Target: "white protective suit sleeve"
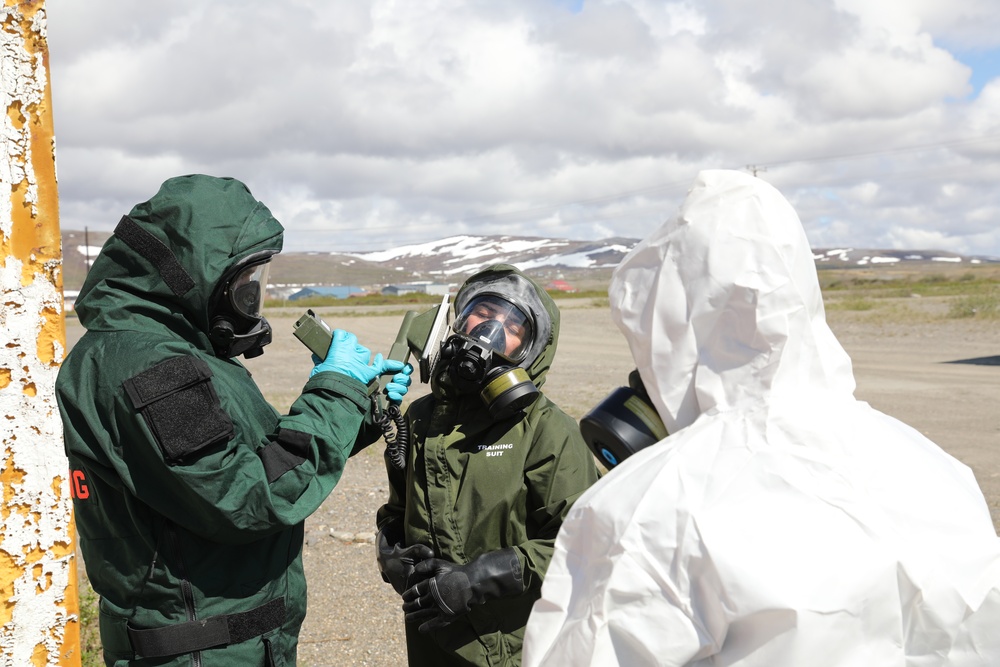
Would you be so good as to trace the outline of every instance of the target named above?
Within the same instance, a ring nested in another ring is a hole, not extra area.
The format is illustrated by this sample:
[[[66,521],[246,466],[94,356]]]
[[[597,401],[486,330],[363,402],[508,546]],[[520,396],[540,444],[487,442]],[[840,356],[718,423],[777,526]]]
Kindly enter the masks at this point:
[[[801,224],[788,202],[766,182],[738,171],[702,171],[677,216],[636,247],[615,271],[609,291],[613,317],[627,339],[642,380],[671,435],[614,468],[575,503],[557,538],[555,553],[527,628],[524,649],[525,667],[636,665],[737,667],[1000,666],[1000,546],[983,497],[970,470],[913,429],[855,399],[850,360],[826,324],[813,257]]]

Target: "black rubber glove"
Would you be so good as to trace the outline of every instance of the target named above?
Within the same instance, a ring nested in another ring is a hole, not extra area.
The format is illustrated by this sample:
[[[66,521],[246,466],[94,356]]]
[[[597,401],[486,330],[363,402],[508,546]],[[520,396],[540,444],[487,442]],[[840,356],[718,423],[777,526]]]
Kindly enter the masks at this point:
[[[409,579],[416,564],[435,555],[433,551],[429,546],[421,544],[403,547],[393,539],[390,545],[390,538],[386,530],[379,530],[377,537],[377,560],[383,580],[391,584],[398,594],[403,594],[409,585]]]
[[[490,599],[515,595],[524,592],[524,583],[519,558],[514,547],[485,553],[466,565],[460,565],[436,558],[425,560],[414,566],[413,579],[425,578],[403,593],[405,620],[409,623],[421,623],[419,631],[428,632],[448,625],[471,610],[474,605],[482,604]]]

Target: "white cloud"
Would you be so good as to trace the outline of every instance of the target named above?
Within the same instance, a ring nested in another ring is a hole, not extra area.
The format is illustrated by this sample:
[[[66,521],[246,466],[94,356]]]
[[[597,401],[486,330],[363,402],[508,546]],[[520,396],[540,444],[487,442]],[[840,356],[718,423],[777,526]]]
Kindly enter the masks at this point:
[[[263,0],[146,0],[139,2],[48,0],[50,57],[63,228],[108,228],[170,176],[198,171],[243,179],[287,226],[286,249],[374,250],[461,234],[548,235],[581,239],[642,235],[674,211],[698,169],[754,165],[794,202],[814,244],[869,246],[933,240],[1000,256],[1000,242],[986,229],[1000,201],[995,187],[1000,138],[1000,81],[971,96],[970,71],[949,50],[993,48],[1000,42],[997,13],[989,0],[832,0],[749,3],[738,1],[589,0],[575,13],[562,3],[356,0],[267,2]]]
[[[919,248],[931,250],[944,250],[956,252],[963,252],[967,250],[961,242],[938,231],[917,229],[902,227],[891,227],[884,236],[891,247],[896,249]]]
[[[1000,46],[1000,17],[994,0],[966,0],[962,2],[944,2],[940,0],[895,0],[918,18],[922,27],[944,42],[962,46],[967,49],[991,49]]]

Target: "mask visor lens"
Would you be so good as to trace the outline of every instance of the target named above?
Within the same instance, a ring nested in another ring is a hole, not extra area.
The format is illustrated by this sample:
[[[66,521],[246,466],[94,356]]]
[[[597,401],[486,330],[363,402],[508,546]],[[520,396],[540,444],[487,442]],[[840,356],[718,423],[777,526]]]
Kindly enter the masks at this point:
[[[229,294],[230,302],[235,312],[250,318],[258,318],[261,314],[270,266],[269,262],[249,266],[239,272],[230,283]]]
[[[455,331],[461,334],[468,335],[478,326],[484,322],[495,321],[503,326],[504,336],[495,338],[498,342],[503,340],[504,350],[494,346],[494,350],[513,363],[517,363],[523,360],[533,339],[533,331],[531,321],[523,310],[503,298],[493,295],[484,295],[475,298],[466,306],[453,325]]]

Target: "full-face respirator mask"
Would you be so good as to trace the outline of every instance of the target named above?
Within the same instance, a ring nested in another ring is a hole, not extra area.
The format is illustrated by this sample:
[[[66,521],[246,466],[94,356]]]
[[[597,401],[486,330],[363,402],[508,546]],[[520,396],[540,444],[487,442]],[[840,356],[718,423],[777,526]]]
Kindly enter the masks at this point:
[[[227,272],[220,281],[210,303],[210,329],[209,334],[216,356],[223,358],[232,358],[242,355],[248,359],[262,355],[263,347],[272,341],[272,332],[269,323],[261,314],[272,252],[248,257]]]
[[[618,387],[580,420],[581,435],[595,456],[610,469],[631,455],[664,439],[668,433],[644,386],[637,369],[629,374],[628,387]]]
[[[458,315],[452,327],[454,332],[445,342],[441,350],[440,363],[447,373],[448,381],[458,392],[478,393],[493,419],[505,419],[530,405],[539,397],[539,391],[524,368],[519,365],[525,361],[535,333],[535,327],[527,313],[501,296],[493,294],[483,294],[472,299]]]

